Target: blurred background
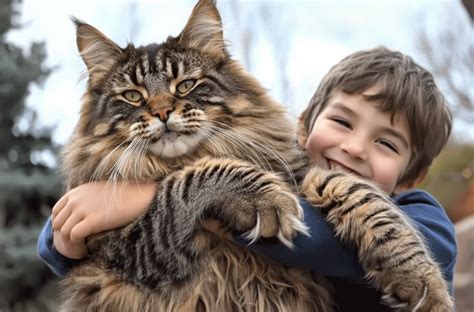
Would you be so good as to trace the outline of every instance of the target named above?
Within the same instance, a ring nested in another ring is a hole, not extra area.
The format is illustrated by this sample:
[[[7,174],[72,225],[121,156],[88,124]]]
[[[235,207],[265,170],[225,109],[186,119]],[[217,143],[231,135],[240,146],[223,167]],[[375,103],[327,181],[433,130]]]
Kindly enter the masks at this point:
[[[458,311],[474,311],[474,126],[474,0],[390,0],[329,1],[291,0],[271,1],[219,0],[218,4],[224,23],[224,31],[231,53],[242,62],[295,117],[303,110],[325,72],[342,58],[352,52],[381,45],[409,54],[422,65],[432,71],[450,103],[455,118],[453,135],[447,147],[435,163],[422,187],[435,195],[443,205],[456,227],[459,252],[455,280],[455,293]],[[163,41],[168,35],[178,35],[184,25],[196,1],[92,0],[0,0],[0,311],[55,311],[57,307],[58,282],[36,255],[36,239],[43,224],[63,190],[57,171],[59,150],[69,137],[78,118],[81,96],[85,88],[85,80],[78,80],[85,68],[76,50],[74,29],[68,17],[72,15],[97,27],[121,46],[129,42],[140,44]]]

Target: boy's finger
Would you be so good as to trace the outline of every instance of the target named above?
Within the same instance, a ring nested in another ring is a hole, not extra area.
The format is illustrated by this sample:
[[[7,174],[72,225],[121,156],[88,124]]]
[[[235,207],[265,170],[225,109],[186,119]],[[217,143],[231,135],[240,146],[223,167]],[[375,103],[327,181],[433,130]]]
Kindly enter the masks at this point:
[[[82,221],[83,217],[76,214],[71,214],[70,217],[69,217],[61,228],[61,234],[64,240],[69,241],[70,241],[70,235],[71,231],[74,227],[76,225],[80,222]]]
[[[67,220],[68,220],[72,213],[72,209],[69,209],[65,208],[67,209],[62,209],[57,215],[52,217],[52,222],[53,230],[60,231],[66,221]]]
[[[68,201],[68,196],[69,195],[65,194],[57,201],[52,210],[52,219],[54,220],[59,213],[64,207]]]
[[[70,236],[71,243],[75,243],[76,244],[84,241],[85,239],[86,238],[92,234],[92,229],[89,222],[86,222],[88,221],[84,219],[75,225],[71,231]]]

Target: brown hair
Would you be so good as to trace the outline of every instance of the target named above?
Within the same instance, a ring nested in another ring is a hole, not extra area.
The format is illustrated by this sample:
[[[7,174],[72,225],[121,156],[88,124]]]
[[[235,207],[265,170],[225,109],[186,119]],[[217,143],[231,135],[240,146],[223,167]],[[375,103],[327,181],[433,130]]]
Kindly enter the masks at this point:
[[[325,107],[335,91],[342,91],[348,94],[360,94],[376,84],[381,84],[381,91],[377,94],[369,97],[368,100],[376,102],[382,112],[388,112],[392,114],[392,119],[402,116],[406,116],[409,129],[412,151],[412,155],[407,169],[399,179],[398,185],[413,182],[427,168],[445,145],[450,135],[452,124],[452,116],[445,99],[437,86],[431,73],[419,65],[410,57],[399,52],[392,51],[384,47],[379,47],[373,49],[356,52],[343,59],[326,74],[302,115],[304,126],[306,133],[310,133],[318,116]]]

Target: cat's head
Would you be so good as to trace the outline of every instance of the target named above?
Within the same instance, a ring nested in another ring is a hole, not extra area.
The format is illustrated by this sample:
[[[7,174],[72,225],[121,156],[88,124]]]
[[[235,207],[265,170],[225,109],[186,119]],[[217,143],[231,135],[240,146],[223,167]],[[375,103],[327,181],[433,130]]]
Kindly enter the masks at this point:
[[[174,158],[191,153],[218,129],[228,129],[239,117],[263,114],[269,108],[260,102],[265,95],[263,88],[234,61],[230,57],[224,43],[221,20],[213,0],[201,0],[196,5],[183,31],[176,37],[170,37],[163,43],[137,47],[130,44],[124,48],[120,47],[94,27],[76,20],[77,32],[77,45],[88,71],[88,89],[85,96],[76,136],[92,136],[98,138],[103,146],[146,146],[148,152],[163,158]]]

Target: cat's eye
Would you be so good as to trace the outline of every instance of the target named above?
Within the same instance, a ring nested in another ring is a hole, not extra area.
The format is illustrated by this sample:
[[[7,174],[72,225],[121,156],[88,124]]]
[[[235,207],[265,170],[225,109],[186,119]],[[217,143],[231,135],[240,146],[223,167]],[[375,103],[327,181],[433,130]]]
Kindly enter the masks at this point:
[[[196,81],[191,79],[187,80],[185,80],[181,82],[177,85],[177,89],[179,93],[183,94],[186,93],[191,90],[191,89],[195,84]]]
[[[141,101],[143,97],[142,97],[141,93],[135,90],[128,90],[124,92],[123,95],[125,98],[126,99],[131,102],[137,102]]]

